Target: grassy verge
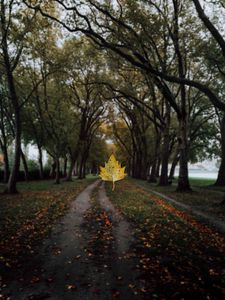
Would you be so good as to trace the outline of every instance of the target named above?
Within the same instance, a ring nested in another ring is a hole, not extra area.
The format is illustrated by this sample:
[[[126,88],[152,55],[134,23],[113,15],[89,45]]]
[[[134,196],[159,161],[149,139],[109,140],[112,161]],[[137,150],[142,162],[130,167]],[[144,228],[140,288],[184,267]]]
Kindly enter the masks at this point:
[[[146,273],[146,278],[148,278],[151,292],[158,298],[169,299],[209,299],[222,299],[225,295],[225,282],[223,274],[224,270],[223,267],[225,262],[224,257],[225,242],[223,236],[198,223],[188,215],[181,212],[155,196],[151,194],[130,180],[125,180],[118,183],[114,192],[111,191],[111,186],[107,184],[107,193],[111,200],[134,225],[136,230],[137,244],[138,248],[137,253],[140,257],[140,266]]]
[[[212,182],[207,179],[206,180],[200,179],[201,180],[195,179],[190,180],[192,186],[193,192],[189,193],[184,193],[176,192],[176,182],[172,185],[163,187],[156,184],[149,183],[146,181],[133,179],[129,179],[132,183],[137,184],[147,190],[153,190],[160,193],[172,198],[177,201],[181,203],[185,204],[198,209],[214,217],[224,220],[225,216],[225,206],[221,206],[220,204],[224,198],[224,194],[225,190],[215,188],[212,186],[207,185]]]
[[[203,187],[209,186],[213,186],[214,182],[215,184],[215,179],[210,179],[204,178],[206,179],[196,178],[191,178],[193,177],[189,178],[191,186],[201,186],[199,187],[205,186]],[[176,181],[177,183],[177,180]]]
[[[71,202],[86,186],[95,180],[94,178],[89,178],[84,180],[75,180],[72,182],[65,182],[59,185],[54,185],[52,181],[40,181],[28,183],[19,183],[18,186],[20,193],[17,195],[1,195],[0,206],[0,263],[1,267],[9,267],[15,265],[19,265],[21,261],[26,255],[34,253],[34,248],[49,232],[55,221],[65,213]]]

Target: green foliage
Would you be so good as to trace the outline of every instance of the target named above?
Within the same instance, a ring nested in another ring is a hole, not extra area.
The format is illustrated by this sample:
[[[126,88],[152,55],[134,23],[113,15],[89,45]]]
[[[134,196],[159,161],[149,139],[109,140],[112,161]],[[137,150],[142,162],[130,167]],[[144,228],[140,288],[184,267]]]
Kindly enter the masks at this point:
[[[37,161],[33,159],[29,159],[27,162],[28,168],[30,170],[38,169],[39,167],[38,162]]]

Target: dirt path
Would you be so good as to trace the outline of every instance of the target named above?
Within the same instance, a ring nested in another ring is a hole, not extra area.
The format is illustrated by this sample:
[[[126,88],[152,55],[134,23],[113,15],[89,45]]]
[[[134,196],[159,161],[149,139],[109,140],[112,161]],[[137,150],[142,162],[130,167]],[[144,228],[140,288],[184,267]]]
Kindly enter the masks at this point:
[[[113,205],[109,200],[106,194],[104,186],[104,183],[102,183],[99,189],[98,198],[101,206],[110,216],[111,217],[114,224],[113,231],[113,233],[115,237],[117,245],[116,249],[118,254],[118,255],[125,254],[129,249],[131,245],[133,240],[132,237],[132,229],[130,224],[123,218],[119,212]]]
[[[91,196],[100,182],[97,181],[86,188],[76,199],[73,203],[69,212],[54,228],[49,239],[45,240],[39,254],[29,261],[25,262],[21,269],[15,271],[14,279],[7,283],[3,291],[4,299],[22,300],[23,299],[70,299],[89,300],[96,299],[100,300],[119,299],[145,299],[143,294],[138,293],[140,290],[144,290],[145,282],[141,278],[135,253],[131,251],[133,240],[131,226],[120,214],[114,207],[106,196],[104,185],[100,186],[97,196],[99,207],[92,206],[91,200]]]

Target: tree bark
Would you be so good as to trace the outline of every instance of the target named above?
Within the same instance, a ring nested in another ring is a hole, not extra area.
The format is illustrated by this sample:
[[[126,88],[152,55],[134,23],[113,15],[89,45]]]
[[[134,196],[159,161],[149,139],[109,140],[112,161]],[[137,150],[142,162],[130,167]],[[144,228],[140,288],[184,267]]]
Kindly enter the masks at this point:
[[[2,147],[2,149],[4,160],[4,173],[3,182],[6,183],[7,183],[10,175],[10,172],[9,161],[7,147],[6,145],[2,145],[1,149]]]
[[[4,173],[3,182],[6,183],[7,183],[10,175],[10,170],[9,163],[8,152],[7,139],[5,131],[5,126],[3,118],[4,118],[3,108],[1,105],[1,117],[0,115],[1,121],[1,129],[2,141],[0,138],[0,144],[4,159]]]
[[[69,169],[67,173],[66,179],[64,180],[68,181],[72,181],[72,177],[76,161],[77,161],[80,148],[80,145],[78,144],[75,151],[72,154],[72,151],[70,151],[70,162]]]
[[[132,177],[139,179],[143,179],[142,175],[143,171],[142,157],[142,153],[139,148],[136,153],[134,169],[134,176]]]
[[[179,175],[178,182],[177,191],[183,192],[186,191],[191,191],[188,175],[188,150],[187,131],[187,127],[186,120],[182,119],[179,123],[180,135],[179,139],[180,153]]]
[[[50,177],[53,178],[57,177],[56,176],[56,161],[54,160],[51,167]]]
[[[79,179],[84,179],[86,176],[86,163],[89,155],[89,151],[90,145],[88,142],[88,145],[84,145],[83,150],[83,152],[81,156],[79,169],[78,178]]]
[[[10,171],[8,158],[8,156],[4,162],[4,175],[3,182],[6,183],[7,183],[10,175]]]
[[[78,179],[84,179],[86,175],[85,172],[86,162],[86,160],[83,154],[80,161],[78,176]]]
[[[165,126],[163,134],[163,141],[161,159],[161,171],[160,175],[159,184],[161,186],[165,186],[169,184],[168,177],[168,169],[169,157],[170,153],[169,153],[170,135],[169,137],[170,129],[170,106],[168,101],[166,101],[166,107]]]
[[[199,0],[192,0],[194,4],[199,17],[201,19],[205,26],[209,31],[216,41],[217,43],[220,47],[224,58],[225,58],[225,40],[223,37],[207,16],[204,11]]]
[[[67,181],[72,181],[73,170],[74,168],[75,160],[71,158],[70,161],[69,169],[67,173],[66,180]]]
[[[161,158],[159,155],[157,160],[156,167],[156,175],[155,173],[156,177],[157,178],[158,178],[160,173],[161,162]]]
[[[188,137],[187,137],[189,130],[188,125],[189,117],[187,109],[187,105],[186,88],[184,84],[181,84],[180,89],[180,112],[178,117],[179,125],[179,134],[180,156],[180,160],[179,177],[178,182],[177,191],[183,192],[191,190],[189,182],[188,173]],[[185,59],[181,50],[180,44],[179,23],[179,1],[173,0],[174,12],[174,21],[173,40],[175,51],[177,56],[178,64],[178,69],[179,77],[185,79],[186,75],[186,69],[184,59]]]
[[[75,163],[75,160],[72,158],[70,158],[70,163],[69,167],[65,181],[72,181],[72,176]]]
[[[224,113],[222,118],[220,122],[220,126],[221,140],[221,162],[218,173],[217,179],[215,183],[215,186],[225,186],[225,113]]]
[[[39,155],[38,159],[39,165],[39,171],[40,179],[44,179],[44,175],[43,164],[43,156],[41,146],[38,146],[38,151]]]
[[[169,147],[169,135],[165,136],[164,135],[164,140],[162,148],[162,152],[161,169],[159,181],[159,185],[161,186],[165,186],[169,184],[168,179],[168,171],[169,153],[168,149]]]
[[[68,160],[66,156],[64,159],[63,172],[63,177],[67,177],[67,164]]]
[[[78,179],[83,179],[83,163],[82,158],[79,165],[78,175]]]
[[[156,134],[154,151],[154,155],[153,162],[151,167],[150,174],[148,182],[151,183],[156,183],[157,181],[157,177],[158,163],[160,152],[160,147],[161,137],[160,133],[156,130]]]
[[[156,173],[156,168],[157,160],[154,160],[152,164],[152,165],[149,178],[148,182],[151,183],[155,183],[157,182]]]
[[[26,158],[21,148],[21,157],[23,165],[24,171],[25,180],[28,181],[29,179],[29,172],[27,163]]]
[[[86,177],[86,163],[87,159],[84,159],[82,173],[83,171],[82,176],[82,178],[85,179]]]
[[[55,184],[60,184],[60,165],[59,158],[56,158],[55,163],[56,163],[56,167],[55,180]]]
[[[12,170],[10,174],[7,186],[5,192],[8,193],[13,194],[18,192],[16,186],[19,169],[20,165],[21,145],[21,130],[22,130],[20,114],[19,100],[16,91],[14,77],[8,50],[8,44],[7,40],[8,34],[8,28],[6,22],[5,9],[5,5],[3,2],[1,5],[1,10],[0,15],[1,25],[2,41],[1,45],[3,53],[4,66],[8,85],[9,93],[10,98],[12,103],[14,113],[15,129],[15,141],[14,160]]]
[[[170,171],[169,178],[171,181],[174,177],[175,169],[180,159],[179,154],[179,149],[178,149],[175,154],[174,157],[174,159],[173,159]]]
[[[73,174],[74,176],[78,176],[79,164],[77,160],[74,164],[72,175]]]
[[[17,193],[17,187],[16,187],[19,170],[20,164],[21,145],[21,130],[20,117],[19,113],[16,117],[15,115],[16,120],[15,131],[15,150],[14,161],[12,169],[8,182],[7,187],[5,192],[11,194]]]

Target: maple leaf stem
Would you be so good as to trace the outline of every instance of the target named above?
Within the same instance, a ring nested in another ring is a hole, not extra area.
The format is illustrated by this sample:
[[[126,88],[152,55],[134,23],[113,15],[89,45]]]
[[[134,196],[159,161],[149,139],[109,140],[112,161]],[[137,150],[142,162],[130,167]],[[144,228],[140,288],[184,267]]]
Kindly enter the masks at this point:
[[[115,187],[115,182],[113,181],[112,191],[114,191]]]

